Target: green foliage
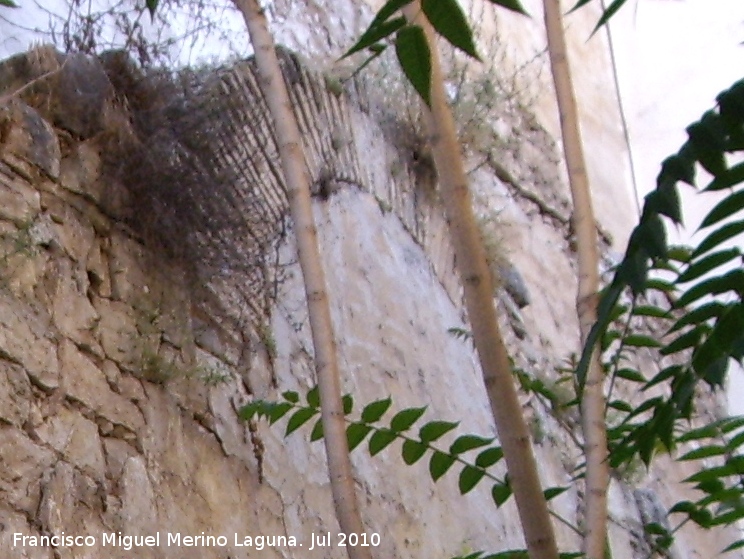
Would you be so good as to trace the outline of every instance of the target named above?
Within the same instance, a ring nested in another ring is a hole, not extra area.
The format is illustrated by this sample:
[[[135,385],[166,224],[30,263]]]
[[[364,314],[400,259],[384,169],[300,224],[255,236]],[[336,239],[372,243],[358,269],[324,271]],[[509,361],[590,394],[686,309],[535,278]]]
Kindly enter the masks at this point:
[[[428,106],[431,101],[431,53],[422,27],[412,25],[405,27],[398,32],[395,43],[396,54],[402,70],[410,82]]]
[[[447,332],[457,339],[464,340],[462,341],[467,341],[472,339],[473,335],[471,331],[463,328],[457,327],[452,327],[447,330]]]
[[[744,416],[725,418],[700,428],[690,430],[677,438],[677,442],[696,443],[698,447],[678,457],[679,461],[700,461],[701,466],[698,471],[684,480],[698,490],[702,496],[696,501],[682,501],[675,504],[668,512],[681,514],[703,528],[708,529],[718,526],[734,524],[744,517],[744,458],[741,454],[741,447],[744,443]],[[741,540],[728,547],[726,551],[737,549]]]
[[[677,460],[699,464],[696,472],[684,480],[702,495],[698,500],[677,502],[669,512],[684,518],[674,531],[652,524],[645,527],[656,549],[668,549],[676,529],[689,520],[706,529],[732,524],[744,517],[744,457],[740,456],[744,437],[744,417],[729,417],[693,430],[689,428],[695,412],[695,397],[701,382],[713,389],[723,386],[731,360],[742,362],[744,355],[744,261],[741,249],[723,245],[744,230],[741,213],[744,208],[744,175],[741,164],[731,164],[744,150],[744,80],[718,95],[718,106],[687,128],[688,141],[663,163],[656,189],[646,197],[640,222],[632,234],[627,251],[599,303],[598,320],[587,342],[577,372],[578,384],[583,383],[590,349],[598,342],[602,351],[612,350],[608,372],[616,379],[635,384],[639,394],[648,394],[651,388],[664,387],[668,397],[652,396],[634,406],[611,400],[609,405],[619,413],[619,420],[608,428],[611,467],[623,469],[637,459],[648,465],[659,450],[673,453],[685,448]],[[704,218],[699,229],[709,231],[696,248],[668,246],[663,219],[679,225],[681,221],[677,183],[681,181],[695,187],[698,165],[712,176],[702,193],[730,191]],[[675,360],[650,379],[630,366],[618,367],[621,362],[627,365],[627,350],[642,347]],[[666,327],[665,339],[638,333],[632,325],[645,316]],[[653,291],[661,291],[672,303],[672,311],[642,300]],[[744,546],[744,539],[725,548],[729,551]],[[663,271],[666,279],[656,277]],[[630,303],[619,303],[623,297]]]
[[[32,221],[27,221],[18,225],[17,229],[0,233],[0,287],[11,288],[14,282],[14,276],[23,273],[23,267],[30,259],[34,259],[39,253],[38,247],[41,243]]]
[[[229,374],[225,373],[213,368],[202,368],[200,374],[200,378],[203,383],[208,386],[217,386],[217,385],[229,382],[230,378],[231,378]]]
[[[481,60],[477,53],[471,30],[467,22],[465,15],[456,0],[422,0],[421,4],[423,13],[429,21],[434,29],[451,44],[475,59]]]
[[[411,0],[389,0],[378,12],[367,29],[353,46],[344,54],[343,58],[364,50],[369,51],[369,57],[362,65],[360,70],[381,54],[392,40],[402,70],[410,82],[426,104],[430,106],[431,76],[431,53],[423,30],[420,26],[407,22],[404,17],[396,15]],[[457,0],[421,0],[421,11],[437,33],[453,46],[476,60],[480,60],[475,44],[472,31]],[[490,0],[492,3],[522,14],[527,14],[518,0]],[[387,45],[380,41],[388,41]]]
[[[606,8],[604,9],[602,14],[592,33],[593,34],[610,20],[619,9],[625,4],[626,0],[613,0],[611,4]],[[579,0],[575,6],[568,12],[570,13],[588,4],[591,0]]]
[[[508,550],[499,553],[486,555],[483,551],[473,553],[465,556],[459,556],[452,559],[529,559],[529,555],[526,550]],[[575,559],[583,556],[582,553],[576,552],[572,552],[568,553],[559,553],[559,559]]]
[[[677,153],[665,160],[657,180],[657,188],[647,196],[639,225],[633,230],[624,258],[618,266],[611,284],[605,289],[599,305],[597,323],[590,334],[577,371],[579,386],[583,385],[591,349],[606,333],[621,295],[628,290],[633,301],[654,287],[680,293],[674,308],[681,309],[693,303],[700,303],[713,296],[726,295],[726,303],[705,304],[680,319],[682,323],[672,325],[669,332],[676,332],[684,326],[684,331],[660,350],[663,355],[674,355],[686,349],[692,349],[692,356],[684,371],[673,376],[671,418],[689,418],[691,396],[699,379],[713,387],[722,386],[730,357],[740,361],[744,355],[744,273],[740,248],[723,248],[721,244],[744,230],[742,221],[721,222],[740,213],[744,207],[744,177],[741,164],[729,165],[730,156],[744,152],[744,80],[717,96],[718,106],[688,128],[688,140]],[[682,223],[677,183],[681,181],[696,186],[696,165],[700,165],[714,177],[702,192],[716,192],[725,187],[732,191],[708,213],[701,225],[702,230],[716,226],[695,249],[675,250],[668,246],[662,218],[667,218],[675,224]],[[653,267],[672,271],[676,278],[665,284],[648,280],[650,271]],[[733,270],[725,271],[723,266],[737,264]]]
[[[371,456],[377,455],[398,440],[402,441],[401,457],[405,464],[413,465],[429,454],[428,470],[432,480],[437,483],[456,463],[461,468],[458,477],[458,487],[461,494],[467,494],[485,479],[492,483],[491,494],[494,504],[499,508],[511,497],[512,491],[507,474],[501,479],[488,470],[503,459],[504,455],[501,447],[493,444],[494,439],[470,434],[457,436],[446,451],[432,444],[457,428],[459,423],[444,421],[431,421],[419,426],[417,436],[408,434],[420,420],[426,411],[426,407],[404,409],[394,414],[387,424],[379,424],[392,405],[391,398],[379,399],[364,406],[356,420],[349,418],[353,410],[353,400],[348,394],[344,398],[344,413],[347,424],[346,435],[351,452],[368,439],[367,448]],[[288,391],[283,393],[281,402],[257,400],[239,409],[239,417],[247,422],[256,418],[266,418],[272,425],[289,414],[284,436],[288,436],[320,414],[318,391],[316,386],[306,394],[304,405],[298,392]],[[485,558],[527,557],[526,550],[513,550],[485,556],[483,551],[466,556]],[[544,491],[544,498],[549,501],[566,491],[568,487],[553,487]],[[321,421],[317,419],[311,432],[311,442],[322,438]],[[559,557],[567,559],[581,556],[576,553],[564,553]],[[462,457],[472,451],[477,451],[474,460]]]
[[[159,3],[159,0],[146,0],[145,4],[147,8],[150,13],[151,17],[154,17],[156,11]]]
[[[647,195],[640,222],[633,232],[625,256],[600,301],[598,317],[576,370],[578,392],[583,386],[589,357],[595,345],[612,354],[604,367],[611,380],[608,407],[616,414],[608,430],[611,466],[618,469],[641,461],[648,466],[658,449],[674,452],[685,444],[680,462],[699,461],[699,470],[685,480],[699,491],[699,500],[677,502],[670,511],[705,528],[734,523],[744,517],[744,457],[738,455],[744,440],[744,417],[727,418],[693,430],[688,427],[694,412],[694,396],[701,381],[714,388],[722,386],[730,359],[744,359],[744,274],[741,249],[723,247],[723,243],[744,231],[744,219],[734,220],[744,208],[744,163],[730,165],[731,157],[744,151],[744,80],[718,96],[718,107],[687,128],[688,141],[663,163],[655,191]],[[358,420],[347,419],[347,437],[351,450],[366,442],[372,456],[401,439],[401,456],[406,464],[414,464],[429,456],[428,471],[435,482],[458,464],[458,486],[463,495],[488,478],[493,501],[499,507],[512,495],[508,477],[497,478],[487,470],[501,461],[504,452],[491,439],[462,434],[445,450],[432,445],[457,427],[456,422],[432,421],[420,426],[417,437],[408,434],[425,413],[425,408],[409,408],[394,415],[387,424],[377,425],[392,407],[390,398],[365,405]],[[431,55],[422,29],[398,15],[408,0],[388,0],[362,36],[345,56],[366,50],[371,54],[363,67],[393,44],[402,70],[428,105],[431,86]],[[712,229],[694,250],[669,247],[663,222],[682,223],[677,182],[695,185],[697,165],[712,175],[705,192],[731,191],[704,218],[700,229]],[[323,437],[317,390],[313,388],[302,405],[298,393],[286,392],[282,402],[255,401],[241,410],[241,418],[266,417],[272,424],[289,414],[285,436],[315,420],[310,440],[318,440]],[[472,33],[456,0],[422,0],[422,11],[439,35],[471,57],[478,58]],[[650,379],[627,363],[628,352],[641,349],[677,360]],[[518,370],[515,374],[523,389],[549,401],[552,408],[576,406],[578,401],[559,398],[555,388]],[[652,396],[635,406],[620,398],[612,399],[612,386],[621,381],[637,387],[636,393],[645,394],[653,387],[665,387],[670,397]],[[651,522],[644,527],[656,552],[670,547],[675,531]],[[634,324],[648,317],[667,325],[668,342],[635,330]],[[642,300],[644,295],[656,290],[675,300],[672,311]],[[477,551],[464,559],[520,558],[528,556],[522,549],[488,555]],[[614,0],[605,9],[594,31],[606,23],[626,2]],[[518,0],[490,0],[495,4],[525,14]],[[671,274],[672,280],[649,277],[652,272],[662,270]],[[343,398],[346,417],[353,411],[353,399]],[[146,8],[154,15],[159,0],[146,0]],[[544,495],[549,499],[562,492],[563,488],[549,488]],[[728,546],[725,551],[744,548],[744,538]],[[454,336],[467,338],[466,330],[450,329]],[[476,451],[475,462],[462,459],[463,454]],[[573,10],[586,5],[590,0],[578,0]],[[11,0],[0,0],[0,6],[16,6]],[[580,554],[562,554],[566,559]],[[695,302],[696,309],[685,309]],[[628,301],[620,305],[623,294]]]
[[[476,487],[484,478],[492,481],[492,496],[495,504],[500,507],[511,495],[508,477],[500,478],[488,470],[503,459],[503,452],[500,446],[494,445],[494,439],[470,434],[457,436],[446,450],[433,444],[458,427],[459,423],[444,421],[430,421],[419,426],[417,435],[408,434],[420,421],[426,411],[425,407],[403,409],[392,416],[386,424],[381,424],[382,419],[390,409],[393,401],[389,398],[374,401],[364,406],[356,420],[349,417],[353,411],[353,401],[347,394],[345,400],[344,412],[347,425],[347,440],[351,450],[356,449],[367,439],[368,452],[373,456],[380,453],[398,440],[402,441],[401,456],[404,462],[409,465],[415,464],[429,454],[428,470],[433,481],[437,481],[457,463],[461,467],[458,482],[460,493],[466,494]],[[240,418],[247,421],[263,416],[272,424],[289,414],[285,433],[286,437],[321,414],[316,387],[307,393],[303,404],[298,393],[291,391],[282,393],[282,402],[257,400],[243,407],[239,412]],[[545,491],[546,499],[550,500],[563,492],[567,488],[555,487]],[[319,423],[317,419],[310,438],[317,441],[323,436],[317,431]],[[466,454],[477,450],[474,460],[463,458]]]
[[[158,354],[157,351],[145,346],[142,350],[141,360],[139,364],[139,372],[142,378],[156,384],[164,384],[176,378],[189,377],[193,375],[193,371],[177,363],[172,359],[168,359]]]
[[[488,0],[492,3],[510,10],[525,15],[529,15],[518,0]]]
[[[264,323],[260,323],[257,329],[257,334],[261,343],[264,347],[270,359],[276,359],[278,351],[276,341],[273,335],[270,324]]]

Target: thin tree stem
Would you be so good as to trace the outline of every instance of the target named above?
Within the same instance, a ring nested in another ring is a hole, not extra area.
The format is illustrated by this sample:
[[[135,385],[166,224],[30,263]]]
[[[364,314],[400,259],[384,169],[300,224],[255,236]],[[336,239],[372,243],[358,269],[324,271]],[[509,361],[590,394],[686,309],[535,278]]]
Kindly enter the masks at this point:
[[[553,527],[541,485],[527,425],[519,402],[510,360],[500,332],[495,309],[492,283],[472,206],[472,201],[452,114],[447,103],[438,52],[432,28],[420,10],[420,3],[414,0],[403,9],[408,20],[424,28],[430,46],[432,74],[431,85],[431,110],[425,107],[424,112],[431,136],[431,144],[440,184],[441,193],[448,220],[459,272],[463,283],[467,310],[490,404],[506,461],[511,486],[513,490],[529,554],[532,559],[558,559],[558,552]]]
[[[582,341],[586,340],[597,317],[597,304],[599,285],[599,269],[598,238],[578,121],[578,112],[570,72],[561,12],[560,0],[544,0],[545,19],[548,41],[548,48],[560,117],[564,151],[573,203],[572,221],[577,244],[578,276],[577,310]],[[581,401],[582,417],[582,428],[585,442],[586,468],[586,489],[584,553],[588,559],[603,559],[607,532],[607,489],[609,481],[607,438],[605,419],[605,399],[603,389],[604,376],[598,352],[595,347],[590,361]]]
[[[299,130],[291,105],[266,17],[257,0],[233,0],[244,18],[254,48],[261,88],[270,110],[275,129],[291,215],[294,225],[299,260],[304,280],[315,355],[315,363],[321,403],[321,414],[331,487],[336,513],[342,532],[361,534],[364,530],[357,503],[346,435],[336,348],[325,279],[312,210],[310,187]],[[350,559],[372,559],[369,547],[347,545],[346,549]]]

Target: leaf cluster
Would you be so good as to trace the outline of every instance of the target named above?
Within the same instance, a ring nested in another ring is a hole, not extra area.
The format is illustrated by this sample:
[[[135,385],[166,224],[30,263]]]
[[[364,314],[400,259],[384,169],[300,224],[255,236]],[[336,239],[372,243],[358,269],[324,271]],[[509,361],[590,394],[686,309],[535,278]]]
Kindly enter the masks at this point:
[[[744,210],[744,163],[730,164],[730,155],[744,152],[744,79],[718,95],[718,108],[708,112],[697,122],[688,127],[688,140],[677,153],[664,161],[655,190],[647,195],[639,224],[633,231],[624,257],[617,268],[612,281],[602,294],[598,310],[598,319],[589,336],[577,371],[579,386],[583,386],[590,351],[607,331],[621,295],[629,291],[633,300],[652,290],[659,290],[677,298],[674,307],[682,311],[694,304],[698,305],[670,327],[669,334],[680,332],[673,341],[659,349],[662,355],[672,355],[684,350],[692,350],[691,362],[681,370],[668,371],[667,379],[690,378],[674,388],[676,416],[689,417],[692,382],[703,380],[712,387],[722,386],[730,357],[740,362],[744,356],[744,273],[740,248],[724,248],[723,244],[744,230],[744,219],[729,220]],[[700,228],[710,232],[695,249],[682,249],[668,245],[663,218],[680,225],[682,221],[678,185],[680,181],[695,187],[698,164],[714,177],[702,190],[704,193],[730,191],[705,217]],[[675,277],[670,282],[649,277],[649,272],[654,268],[668,270]],[[726,295],[728,302],[723,302],[721,295]]]
[[[593,34],[610,20],[621,7],[625,4],[626,0],[613,0],[605,9],[602,3],[603,12],[592,33]],[[579,0],[576,4],[570,11],[570,13],[584,6],[593,0]]]
[[[368,51],[370,57],[359,67],[358,72],[383,53],[391,43],[394,45],[397,58],[405,75],[427,105],[431,103],[431,54],[428,42],[422,27],[409,21],[399,12],[412,0],[388,0],[356,43],[344,54],[344,58],[361,51]],[[457,0],[420,0],[421,12],[437,33],[447,40],[450,44],[473,58],[479,60],[472,31]],[[518,0],[488,0],[492,3],[522,14],[527,14]]]
[[[639,458],[647,466],[658,451],[672,452],[681,447],[695,446],[677,459],[681,461],[699,460],[700,469],[685,480],[704,495],[696,501],[681,501],[670,510],[705,528],[733,524],[744,516],[744,458],[737,455],[744,443],[744,417],[726,418],[697,429],[689,429],[695,410],[695,398],[701,383],[714,390],[723,386],[730,363],[744,359],[744,261],[741,248],[725,244],[744,231],[744,163],[737,163],[744,149],[744,80],[718,95],[717,106],[687,128],[688,139],[678,152],[663,162],[656,189],[646,197],[639,225],[632,232],[627,251],[599,302],[598,319],[589,337],[577,369],[577,385],[582,386],[591,349],[597,344],[602,352],[613,351],[605,367],[613,386],[618,379],[633,384],[637,394],[646,395],[656,386],[669,396],[649,396],[636,406],[610,396],[608,406],[617,412],[621,420],[607,428],[611,467],[619,468]],[[700,167],[710,176],[701,190],[703,195],[726,194],[707,214],[698,229],[706,234],[695,247],[670,246],[666,238],[665,219],[677,225],[682,223],[678,186],[680,182],[696,187]],[[645,347],[670,363],[650,378],[628,364],[628,351]],[[651,318],[665,329],[663,337],[643,335],[633,325],[643,318]],[[650,524],[647,529],[657,548],[667,548],[674,533]],[[671,308],[647,302],[662,299],[652,295],[659,292],[669,301]],[[739,540],[724,551],[744,547],[744,540]]]
[[[691,520],[703,528],[708,529],[718,526],[735,524],[744,517],[744,458],[741,454],[741,448],[744,443],[744,416],[726,418],[685,433],[678,438],[678,442],[694,442],[700,445],[677,459],[681,461],[703,461],[706,466],[684,480],[704,495],[695,502],[687,501],[678,502],[669,513],[683,513]],[[725,552],[744,547],[744,539],[740,539],[723,550]],[[711,457],[715,459],[714,465],[710,465]]]
[[[502,447],[493,444],[495,439],[471,434],[460,435],[446,448],[434,444],[458,427],[460,423],[435,420],[420,425],[416,435],[410,434],[426,411],[426,407],[406,408],[394,414],[387,422],[382,421],[392,406],[391,397],[366,404],[356,419],[350,418],[354,405],[352,396],[347,394],[343,398],[347,440],[351,452],[367,440],[368,453],[373,457],[398,440],[402,442],[400,454],[405,464],[412,465],[428,455],[428,470],[432,481],[436,482],[455,466],[459,467],[458,487],[461,494],[468,494],[483,480],[491,481],[491,497],[497,507],[501,506],[513,495],[507,474],[502,478],[491,472],[490,468],[498,464],[504,457]],[[301,403],[299,393],[292,391],[283,392],[281,402],[256,400],[238,410],[240,418],[249,421],[255,418],[266,418],[272,425],[289,414],[284,435],[288,436],[315,418],[310,437],[310,441],[319,441],[323,436],[318,388],[314,387],[305,395],[305,402]],[[484,553],[468,556],[486,559],[526,556],[526,551],[518,550],[480,557]],[[545,500],[550,500],[566,491],[568,487],[551,487],[544,491]],[[472,460],[463,456],[472,451],[478,451]],[[574,554],[564,554],[565,559],[578,556]]]

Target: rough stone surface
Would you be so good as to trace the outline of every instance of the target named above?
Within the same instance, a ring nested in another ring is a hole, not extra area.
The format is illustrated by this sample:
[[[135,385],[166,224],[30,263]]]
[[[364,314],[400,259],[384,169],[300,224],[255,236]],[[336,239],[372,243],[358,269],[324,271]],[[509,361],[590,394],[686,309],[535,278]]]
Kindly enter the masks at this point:
[[[127,399],[112,391],[107,382],[105,374],[92,360],[79,350],[69,341],[63,341],[60,347],[60,367],[65,380],[64,388],[68,397],[81,403],[96,414],[104,417],[116,425],[120,425],[133,432],[137,432],[143,426],[144,422],[140,410]]]
[[[0,107],[0,159],[12,166],[28,178],[36,177],[40,171],[54,178],[59,175],[60,155],[60,148],[58,138],[50,124],[41,117],[38,112],[27,105],[17,100],[12,100]]]
[[[48,315],[17,299],[0,289],[0,348],[5,357],[23,366],[30,377],[37,382],[44,388],[56,388],[59,382],[57,357],[53,343],[47,338],[50,322]]]
[[[28,378],[22,366],[4,360],[0,360],[0,394],[0,420],[16,427],[22,426],[27,420],[30,414],[31,398],[31,386]]]
[[[86,139],[91,137],[103,129],[103,120],[106,104],[113,94],[113,89],[101,64],[97,59],[80,53],[67,55],[62,66],[54,92],[56,93],[56,110],[54,114],[55,124],[61,128],[69,131],[79,138]]]
[[[51,272],[56,284],[53,288],[52,316],[54,324],[60,332],[76,343],[92,347],[96,344],[92,332],[100,317],[88,298],[86,294],[88,286],[88,278],[85,272],[68,259],[61,259],[56,261]]]

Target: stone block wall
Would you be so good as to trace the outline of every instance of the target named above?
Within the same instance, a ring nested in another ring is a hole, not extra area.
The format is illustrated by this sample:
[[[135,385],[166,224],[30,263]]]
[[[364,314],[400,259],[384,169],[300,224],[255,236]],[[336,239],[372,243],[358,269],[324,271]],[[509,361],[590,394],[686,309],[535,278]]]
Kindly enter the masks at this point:
[[[322,445],[308,443],[306,432],[282,439],[281,428],[239,422],[236,410],[252,397],[276,398],[280,390],[307,391],[315,382],[301,275],[294,258],[291,230],[270,244],[269,306],[246,297],[241,282],[252,276],[243,263],[229,261],[198,287],[184,264],[153,249],[136,225],[148,215],[130,213],[132,189],[112,178],[106,133],[112,122],[56,112],[55,96],[59,84],[17,93],[23,81],[1,91],[0,118],[0,553],[3,557],[62,558],[244,559],[250,557],[345,557],[343,547],[310,547],[327,533],[338,543]],[[450,328],[467,328],[444,219],[432,192],[423,192],[409,144],[363,85],[339,95],[287,54],[283,55],[316,192],[315,213],[328,278],[345,388],[362,404],[391,394],[397,408],[428,405],[428,419],[462,420],[462,431],[495,436],[476,360],[470,344],[447,333]],[[566,221],[565,189],[553,167],[535,164],[541,151],[554,149],[548,138],[535,128],[498,164],[481,165],[471,174],[480,213],[504,223],[498,237],[529,295],[522,310],[511,295],[501,294],[504,327],[517,364],[549,379],[563,356],[576,348],[577,330],[573,316],[574,264]],[[358,450],[352,457],[367,530],[381,537],[374,557],[449,557],[482,549],[494,552],[523,546],[513,503],[495,510],[486,485],[461,498],[454,475],[433,485],[423,463],[407,468],[393,447],[375,459]],[[249,63],[216,73],[238,125],[222,135],[214,164],[242,178],[234,190],[257,207],[245,220],[271,215],[283,226],[283,192],[273,145]],[[633,482],[615,480],[611,488],[612,540],[618,558],[647,556],[641,521],[680,498],[671,469],[661,469]],[[572,436],[537,401],[525,398],[545,484],[571,486],[555,503],[556,510],[572,523],[581,518],[581,492],[569,479],[579,455]],[[680,533],[675,557],[709,557],[720,548],[721,539],[689,530]],[[575,534],[558,524],[561,547],[571,551],[579,545]],[[33,537],[63,535],[93,539],[42,545]],[[104,90],[99,117],[111,107]],[[225,227],[240,252],[243,240]],[[135,118],[113,121],[126,129]]]

